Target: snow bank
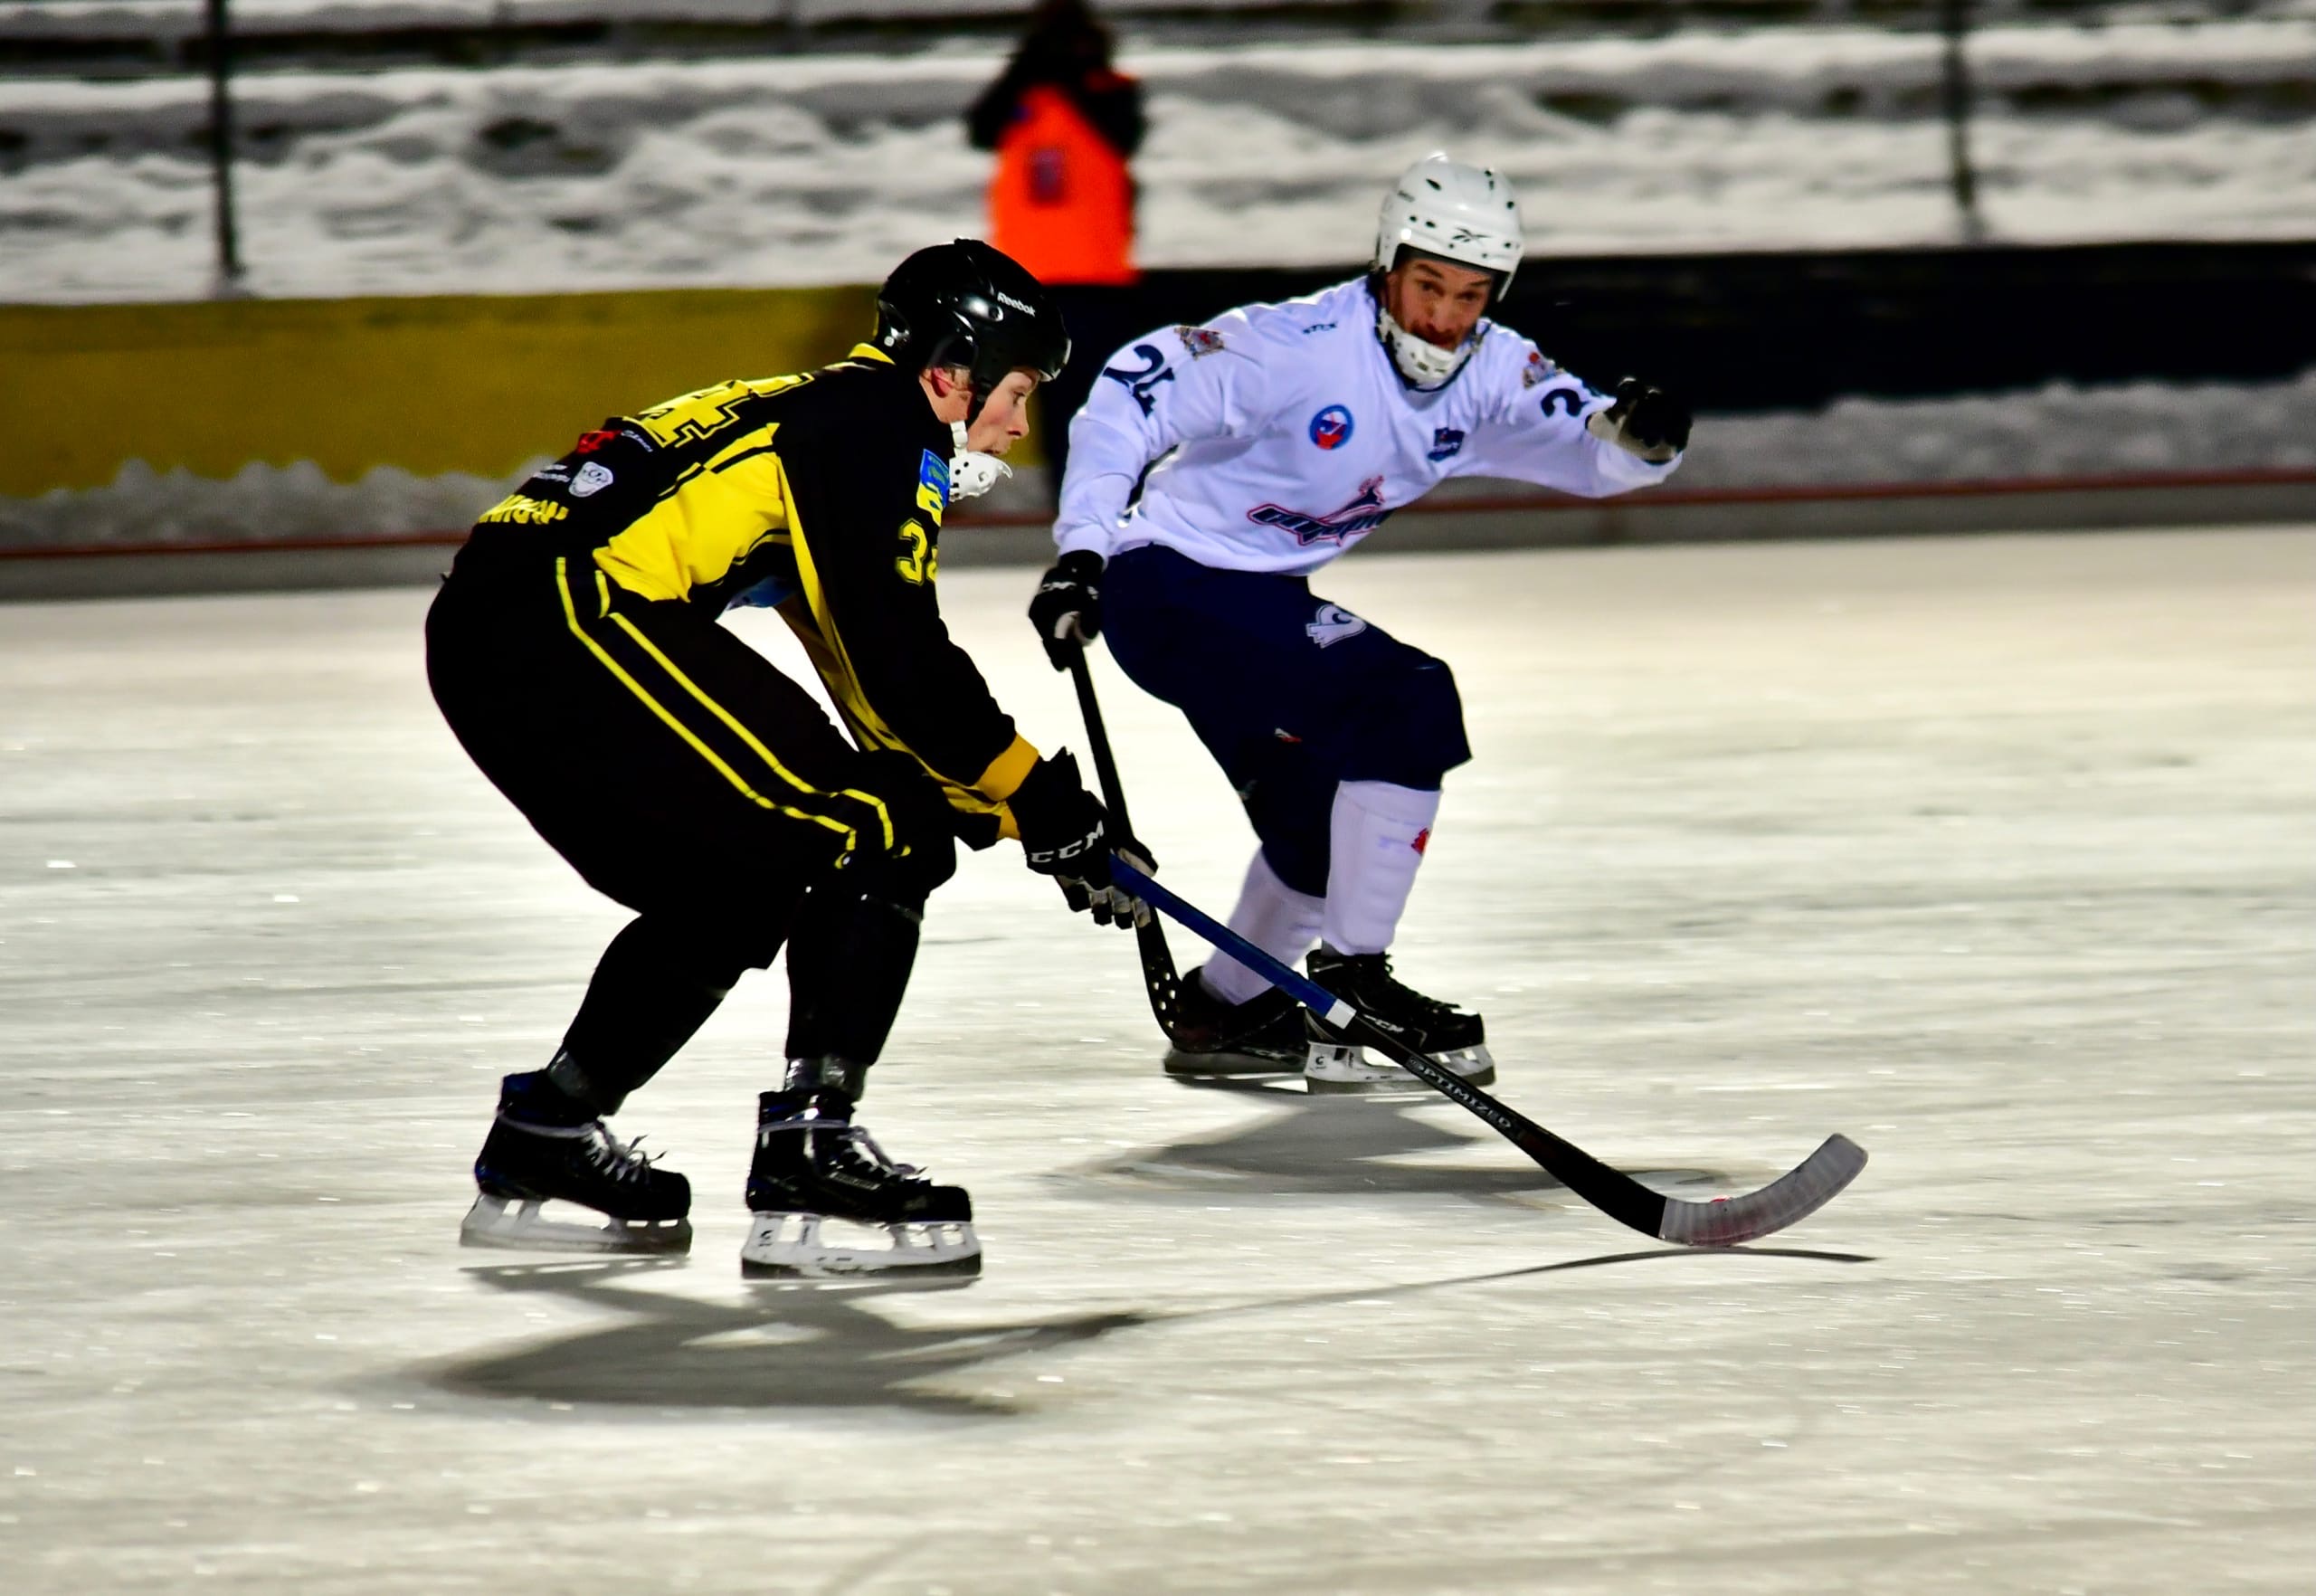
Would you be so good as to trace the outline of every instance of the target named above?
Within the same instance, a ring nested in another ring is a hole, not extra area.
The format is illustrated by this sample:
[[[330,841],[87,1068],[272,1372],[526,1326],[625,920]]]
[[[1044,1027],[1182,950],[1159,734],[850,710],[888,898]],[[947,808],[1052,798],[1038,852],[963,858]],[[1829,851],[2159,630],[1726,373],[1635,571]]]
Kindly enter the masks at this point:
[[[824,56],[720,62],[253,76],[241,82],[238,119],[252,158],[238,169],[242,249],[254,292],[282,297],[873,281],[908,248],[981,228],[986,159],[964,146],[957,118],[997,66],[992,49],[904,57]],[[1363,248],[1381,177],[1432,147],[1484,156],[1522,184],[1537,253],[1861,247],[1951,242],[1958,235],[1937,102],[1939,42],[1928,36],[1840,29],[1475,47],[1390,43],[1134,52],[1126,62],[1150,86],[1153,131],[1140,160],[1144,261],[1167,267],[1347,263]],[[2316,204],[2316,21],[2273,20],[2189,27],[2021,28],[1979,33],[1971,52],[1985,111],[1972,126],[1985,212],[1995,238],[2022,242],[2306,236]],[[206,90],[195,81],[112,84],[14,81],[0,91],[0,298],[49,302],[196,298],[211,289],[210,186],[200,147]]]
[[[1689,458],[1675,482],[1680,489],[1978,480],[2120,473],[2316,467],[2316,373],[2292,383],[2264,385],[2144,384],[2087,391],[2059,384],[2031,394],[1911,402],[1846,400],[1824,412],[1701,418]],[[224,483],[129,463],[108,487],[0,503],[0,548],[328,537],[461,528],[534,467],[502,483],[464,474],[428,478],[381,468],[353,485],[332,482],[308,461],[283,469],[252,464]],[[1011,507],[1028,508],[1039,501],[1037,483],[1017,483]],[[1502,493],[1502,484],[1472,484],[1471,491]]]
[[[436,531],[466,527],[512,486],[461,472],[423,478],[396,468],[380,467],[351,484],[334,481],[310,461],[280,468],[253,461],[227,481],[201,478],[181,469],[159,473],[143,461],[131,461],[103,489],[53,491],[30,500],[0,499],[0,548],[46,548],[117,545],[187,545],[266,539],[296,540]],[[543,456],[514,477],[517,482],[549,457]]]

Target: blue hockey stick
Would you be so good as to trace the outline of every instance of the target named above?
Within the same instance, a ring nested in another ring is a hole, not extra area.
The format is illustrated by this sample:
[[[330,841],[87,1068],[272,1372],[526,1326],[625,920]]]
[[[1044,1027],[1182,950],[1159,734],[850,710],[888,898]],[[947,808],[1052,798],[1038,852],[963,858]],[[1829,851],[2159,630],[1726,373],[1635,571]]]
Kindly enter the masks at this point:
[[[1867,1162],[1864,1149],[1840,1134],[1831,1136],[1802,1164],[1768,1186],[1743,1196],[1698,1202],[1666,1197],[1596,1159],[1373,1025],[1358,1010],[1247,941],[1121,859],[1113,856],[1113,880],[1244,964],[1362,1044],[1376,1050],[1505,1136],[1576,1195],[1624,1224],[1659,1239],[1690,1246],[1728,1246],[1758,1240],[1789,1227],[1816,1211],[1853,1181]]]
[[[1667,1197],[1590,1155],[1376,1026],[1356,1009],[1177,896],[1115,853],[1111,866],[1113,881],[1255,972],[1357,1042],[1374,1049],[1506,1137],[1572,1193],[1618,1221],[1652,1237],[1686,1246],[1733,1246],[1777,1233],[1814,1212],[1854,1181],[1867,1162],[1864,1149],[1842,1135],[1829,1136],[1808,1159],[1768,1186],[1745,1195],[1699,1202]],[[1122,831],[1127,830],[1121,788],[1082,649],[1071,664],[1105,799]],[[1161,928],[1153,919],[1137,929],[1154,1012],[1170,1036],[1179,1001],[1178,978]]]

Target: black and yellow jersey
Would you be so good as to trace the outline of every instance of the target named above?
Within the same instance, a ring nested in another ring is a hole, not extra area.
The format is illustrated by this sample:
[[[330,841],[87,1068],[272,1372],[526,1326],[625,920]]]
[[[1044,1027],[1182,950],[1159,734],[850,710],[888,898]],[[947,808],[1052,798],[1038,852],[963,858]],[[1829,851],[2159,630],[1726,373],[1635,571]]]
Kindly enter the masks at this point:
[[[708,625],[736,603],[774,603],[800,638],[858,744],[909,752],[944,786],[956,808],[994,820],[996,834],[1015,834],[1005,803],[1039,757],[996,703],[970,658],[950,639],[935,599],[939,535],[948,499],[949,428],[935,418],[916,377],[864,344],[845,361],[807,375],[726,382],[606,423],[479,519],[474,541],[513,539],[574,562],[584,557],[622,593],[655,605],[681,605]]]

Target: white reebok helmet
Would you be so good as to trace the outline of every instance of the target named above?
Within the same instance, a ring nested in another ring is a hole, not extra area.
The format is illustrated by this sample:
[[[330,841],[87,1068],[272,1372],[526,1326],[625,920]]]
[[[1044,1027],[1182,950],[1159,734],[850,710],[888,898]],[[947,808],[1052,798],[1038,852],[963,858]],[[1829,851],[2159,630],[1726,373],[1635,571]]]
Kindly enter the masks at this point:
[[[1507,179],[1492,170],[1451,159],[1437,151],[1406,169],[1384,200],[1380,212],[1373,269],[1381,273],[1392,270],[1403,246],[1494,274],[1495,281],[1491,301],[1499,299],[1515,273],[1524,245],[1515,195]],[[1379,305],[1378,331],[1404,378],[1418,387],[1436,386],[1454,376],[1477,341],[1470,338],[1457,350],[1443,350],[1409,334]]]

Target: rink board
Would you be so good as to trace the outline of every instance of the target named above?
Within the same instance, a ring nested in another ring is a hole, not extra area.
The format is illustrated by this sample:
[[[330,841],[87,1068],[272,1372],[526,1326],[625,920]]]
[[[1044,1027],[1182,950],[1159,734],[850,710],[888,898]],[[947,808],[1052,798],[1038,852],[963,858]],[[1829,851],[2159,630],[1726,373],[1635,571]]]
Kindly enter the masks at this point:
[[[500,1591],[1504,1592],[2290,1592],[2316,1563],[2316,1432],[2308,1422],[2316,1281],[2309,792],[2316,785],[2316,530],[1362,557],[1321,590],[1456,664],[1476,758],[1455,776],[1400,945],[1408,979],[1485,1010],[1505,1099],[1643,1179],[1692,1197],[1755,1186],[1838,1128],[1873,1151],[1859,1184],[1777,1246],[1704,1255],[1650,1246],[1580,1207],[1451,1107],[1191,1088],[1163,1078],[1128,941],[1072,920],[1008,850],[971,858],[933,906],[916,982],[864,1116],[889,1149],[973,1187],[990,1268],[968,1291],[906,1296],[764,1290],[737,1278],[751,1096],[774,1068],[783,985],[756,975],[621,1119],[696,1182],[699,1245],[683,1267],[645,1270],[461,1253],[454,1240],[496,1075],[545,1057],[620,915],[581,888],[461,759],[417,675],[422,589],[14,607],[0,616],[0,1040],[14,1114],[0,1174],[0,1582],[14,1596]],[[1247,847],[1233,798],[1172,715],[1102,664],[1102,688],[1138,823],[1177,892],[1227,907]],[[1034,740],[1075,742],[1068,694],[1021,629],[1020,572],[961,570],[944,585],[951,623]]]
[[[1599,501],[1558,497],[1437,499],[1394,517],[1387,538],[1363,546],[1362,557],[1451,551],[1946,534],[2303,524],[2316,519],[2316,471],[2273,470],[2063,480],[1691,492],[1675,489]],[[342,589],[435,583],[446,568],[463,534],[428,535],[197,546],[0,551],[0,602]],[[1050,524],[1042,518],[975,516],[969,511],[950,522],[942,543],[943,567],[1043,566],[1053,558]]]
[[[527,296],[454,296],[70,306],[0,305],[0,429],[14,443],[0,458],[0,499],[107,485],[129,461],[223,480],[254,461],[280,466],[308,460],[336,481],[355,482],[375,467],[392,466],[422,476],[457,471],[498,479],[603,420],[731,376],[810,369],[868,335],[873,324],[873,289],[661,290]]]

